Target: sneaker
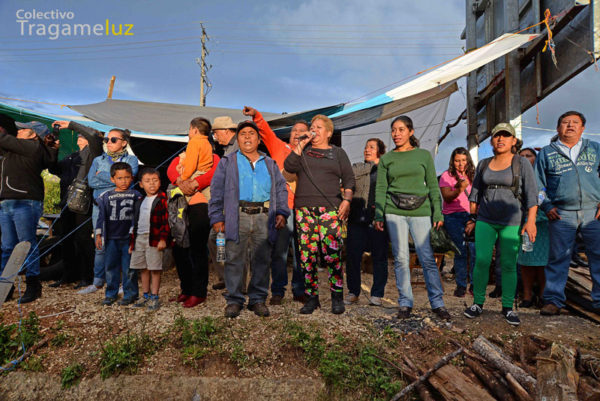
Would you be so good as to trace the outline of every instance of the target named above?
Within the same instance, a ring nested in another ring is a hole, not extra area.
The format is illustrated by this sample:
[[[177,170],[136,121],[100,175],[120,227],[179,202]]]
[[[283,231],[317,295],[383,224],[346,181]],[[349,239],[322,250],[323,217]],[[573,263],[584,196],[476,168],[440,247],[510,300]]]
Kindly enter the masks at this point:
[[[124,294],[123,286],[121,285],[119,286],[118,295],[119,295],[123,296]]]
[[[134,303],[137,300],[134,298],[123,298],[119,301],[119,305],[124,306],[126,306]]]
[[[254,312],[256,316],[262,317],[266,317],[270,316],[270,312],[268,308],[263,301],[252,305],[248,305],[248,309]]]
[[[160,308],[160,303],[158,298],[151,298],[153,299],[149,299],[147,303],[147,309],[150,311],[154,311]]]
[[[466,287],[461,286],[457,286],[455,290],[453,295],[456,297],[464,297],[466,294]]]
[[[270,305],[280,305],[282,304],[283,296],[281,295],[272,295],[270,301]]]
[[[242,305],[236,304],[228,304],[225,309],[225,317],[229,318],[233,318],[238,317],[242,309]]]
[[[142,299],[133,305],[134,307],[139,308],[146,307],[151,299],[143,297]]]
[[[540,311],[540,314],[545,316],[549,316],[560,315],[561,308],[560,308],[553,304],[549,303],[543,306]]]
[[[344,301],[344,304],[348,305],[357,304],[359,300],[359,298],[358,296],[351,293],[350,292]]]
[[[469,294],[472,296],[474,295],[473,288],[473,284],[471,284],[468,289]]]
[[[512,310],[506,310],[508,311],[503,311],[502,313],[508,323],[514,326],[516,326],[520,325],[520,320],[517,314],[517,313]]]
[[[81,281],[80,280],[73,288],[73,289],[78,290],[89,286],[90,284],[89,282]]]
[[[439,307],[431,310],[441,319],[449,321],[451,320],[451,316],[445,307]]]
[[[404,306],[402,307],[400,307],[397,316],[398,319],[405,319],[409,318],[412,310],[412,308]]]
[[[100,287],[98,287],[92,284],[78,291],[77,294],[82,294],[82,295],[94,293],[102,288]]]
[[[381,297],[371,296],[370,299],[370,305],[377,306],[382,306],[382,299]]]
[[[472,306],[468,308],[464,311],[464,315],[468,318],[472,319],[480,316],[482,312],[482,308],[478,305],[477,304],[473,304]]]
[[[105,306],[109,306],[115,303],[117,299],[118,298],[110,298],[108,297],[104,299],[101,304]]]

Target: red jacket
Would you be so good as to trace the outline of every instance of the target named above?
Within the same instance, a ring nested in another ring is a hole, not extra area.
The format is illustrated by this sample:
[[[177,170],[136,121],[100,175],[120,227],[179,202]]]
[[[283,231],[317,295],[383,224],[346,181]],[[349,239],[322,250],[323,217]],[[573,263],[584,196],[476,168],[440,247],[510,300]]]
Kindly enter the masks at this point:
[[[167,197],[163,191],[159,191],[156,197],[153,201],[151,209],[150,222],[149,245],[156,248],[160,240],[166,241],[168,246],[170,246],[170,228],[168,222]],[[131,249],[135,249],[135,242],[137,234],[139,216],[141,204],[145,198],[145,196],[136,201],[134,208],[134,216],[132,232],[130,240],[130,245]]]

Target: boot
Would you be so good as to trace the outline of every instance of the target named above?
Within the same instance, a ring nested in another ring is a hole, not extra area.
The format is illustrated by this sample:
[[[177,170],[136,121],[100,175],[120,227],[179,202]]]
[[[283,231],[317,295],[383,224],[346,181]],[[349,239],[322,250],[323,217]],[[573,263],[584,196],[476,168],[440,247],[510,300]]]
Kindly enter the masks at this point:
[[[331,310],[333,314],[341,314],[345,312],[345,308],[343,298],[343,293],[341,292],[331,292],[332,300],[332,306]]]
[[[300,314],[311,314],[313,313],[315,309],[320,308],[320,304],[318,295],[313,295],[309,296],[307,301],[304,305],[300,310]]]
[[[26,278],[26,290],[22,297],[17,301],[21,304],[29,303],[41,297],[42,287],[38,276],[31,276]]]

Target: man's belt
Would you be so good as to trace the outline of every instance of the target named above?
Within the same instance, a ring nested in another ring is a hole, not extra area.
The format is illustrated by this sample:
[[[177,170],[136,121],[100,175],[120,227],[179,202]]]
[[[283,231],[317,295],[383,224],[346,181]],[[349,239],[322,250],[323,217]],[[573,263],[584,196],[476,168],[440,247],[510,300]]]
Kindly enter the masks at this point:
[[[269,201],[263,202],[256,202],[240,201],[239,204],[241,212],[252,215],[262,213],[268,213],[269,209]]]

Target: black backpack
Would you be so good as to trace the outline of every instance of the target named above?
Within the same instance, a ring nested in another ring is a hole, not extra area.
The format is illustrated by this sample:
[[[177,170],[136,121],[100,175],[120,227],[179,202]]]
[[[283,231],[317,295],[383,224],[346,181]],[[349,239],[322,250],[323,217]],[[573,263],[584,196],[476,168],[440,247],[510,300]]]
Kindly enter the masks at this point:
[[[487,189],[497,189],[501,188],[510,189],[513,193],[516,199],[521,200],[520,183],[521,185],[521,167],[520,156],[514,155],[511,162],[511,168],[513,177],[511,186],[499,185],[491,184],[493,185],[484,185],[483,192],[487,191]],[[481,174],[483,174],[488,167],[492,159],[493,158],[488,158],[481,161]]]

